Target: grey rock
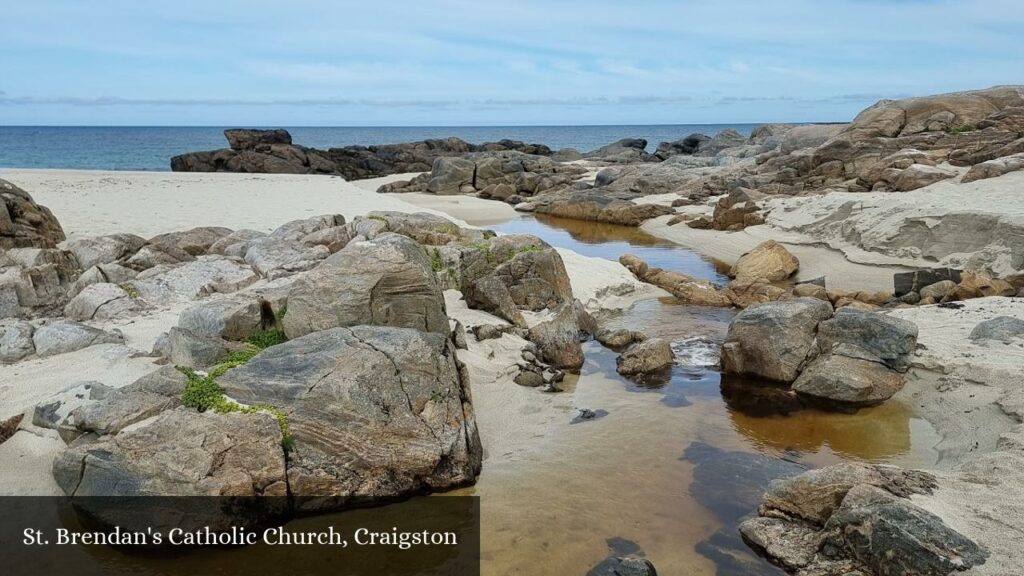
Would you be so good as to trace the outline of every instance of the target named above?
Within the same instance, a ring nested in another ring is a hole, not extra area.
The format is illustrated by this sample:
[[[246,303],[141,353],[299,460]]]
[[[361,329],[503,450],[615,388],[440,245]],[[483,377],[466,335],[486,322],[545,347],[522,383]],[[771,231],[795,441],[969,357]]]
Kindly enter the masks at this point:
[[[197,227],[189,230],[162,234],[149,239],[149,244],[154,245],[172,247],[194,256],[207,254],[212,245],[233,233],[231,229],[221,227]]]
[[[147,244],[130,257],[123,261],[125,266],[140,272],[159,266],[173,266],[196,259],[193,255],[172,244]]]
[[[88,286],[70,301],[64,310],[65,316],[72,320],[110,319],[128,317],[143,311],[146,307],[143,303],[129,295],[124,289],[117,285],[108,283],[96,283]]]
[[[937,516],[916,506],[906,499],[897,497],[886,491],[870,485],[859,485],[849,491],[838,510],[828,520],[825,530],[829,540],[826,546],[843,549],[876,573],[898,576],[925,575],[945,575],[957,571],[963,571],[985,562],[989,552],[948,526]]]
[[[99,264],[112,263],[130,257],[146,244],[146,240],[136,235],[128,234],[115,234],[71,241],[64,244],[64,248],[74,254],[81,268],[87,269]]]
[[[54,477],[65,494],[76,496],[286,496],[285,460],[281,445],[282,435],[276,419],[268,414],[212,414],[180,408],[164,412],[157,418],[131,430],[106,437],[97,442],[71,446],[56,457],[53,467]]]
[[[604,346],[614,349],[622,349],[627,347],[635,342],[641,342],[647,338],[643,333],[626,329],[608,330],[610,329],[599,329],[594,336]]]
[[[257,272],[250,266],[235,259],[217,255],[200,256],[194,261],[174,267],[159,266],[146,271],[127,284],[138,292],[141,298],[154,305],[166,305],[174,302],[191,300],[215,293],[230,293],[251,285],[259,279]]]
[[[330,251],[325,245],[308,245],[296,240],[278,238],[273,236],[257,239],[248,243],[244,256],[245,262],[253,266],[261,275],[273,277],[309,270],[318,265],[330,255]]]
[[[449,331],[443,296],[426,253],[415,241],[397,234],[384,234],[371,241],[350,243],[346,248],[328,258],[322,265],[297,280],[293,286],[288,299],[288,312],[283,321],[284,331],[291,338],[339,326],[374,325],[405,327],[448,335]]]
[[[793,390],[805,396],[818,400],[858,406],[871,406],[879,404],[890,398],[905,385],[905,376],[880,363],[853,357],[831,354],[820,356],[807,365],[792,386]]]
[[[107,283],[120,285],[134,279],[137,275],[136,271],[130,268],[114,263],[102,264],[89,268],[76,279],[68,294],[72,298],[77,295],[89,285],[101,283]]]
[[[188,381],[187,377],[176,367],[167,365],[141,377],[135,381],[119,390],[125,393],[134,392],[145,392],[178,399],[185,391]]]
[[[219,239],[209,247],[207,253],[240,257],[244,256],[245,249],[250,241],[266,237],[267,233],[258,231],[246,229],[237,230]]]
[[[746,375],[787,383],[793,382],[815,351],[815,340],[818,323],[832,316],[832,308],[830,304],[814,298],[798,298],[790,300],[765,303],[750,307],[739,313],[730,324],[721,354],[723,373]]]
[[[248,150],[256,148],[259,145],[281,144],[292,145],[292,138],[288,131],[281,129],[266,130],[250,129],[228,129],[224,131],[224,135],[228,142],[231,149],[236,150]]]
[[[217,337],[229,340],[241,341],[264,330],[279,328],[279,315],[285,310],[290,283],[284,284],[285,279],[281,279],[281,286],[272,286],[259,290],[248,289],[220,298],[204,300],[188,307],[179,314],[178,326],[200,336]]]
[[[95,345],[104,344],[121,344],[125,341],[123,335],[117,330],[110,332],[88,326],[77,322],[62,320],[58,320],[46,324],[36,329],[33,335],[33,340],[36,352],[39,357],[45,357],[72,352]]]
[[[16,362],[35,353],[35,346],[33,341],[34,327],[28,322],[20,321],[0,326],[0,363],[11,363]]]
[[[609,557],[588,571],[586,576],[657,576],[657,572],[653,564],[648,560],[643,558],[621,557]]]
[[[360,503],[406,495],[423,490],[446,489],[472,482],[479,472],[482,453],[470,398],[466,371],[457,360],[447,335],[386,326],[358,326],[315,332],[267,349],[244,365],[227,372],[218,380],[228,396],[246,404],[267,403],[285,412],[295,441],[288,470],[290,493],[295,496],[319,496],[321,500],[306,504],[317,509],[345,507],[356,498]]]
[[[739,530],[745,542],[755,550],[771,559],[785,569],[791,571],[799,570],[812,562],[822,539],[819,529],[809,524],[765,517],[756,517],[744,521],[739,525]]]
[[[343,215],[339,214],[327,214],[299,220],[291,221],[275,229],[270,235],[270,237],[284,240],[298,241],[311,234],[325,230],[345,225],[346,221]]]
[[[961,271],[948,268],[938,268],[934,269],[926,269],[910,272],[894,273],[894,294],[899,297],[911,291],[920,291],[923,287],[932,285],[938,282],[948,280],[958,284],[961,280]]]
[[[653,372],[669,367],[673,364],[674,358],[670,343],[659,338],[651,338],[632,345],[617,358],[617,371],[624,375],[634,375]]]
[[[89,403],[102,399],[115,390],[99,382],[90,381],[72,384],[63,390],[38,403],[34,408],[32,422],[34,426],[52,429],[57,429],[60,423],[74,410]]]
[[[1009,341],[1016,337],[1024,336],[1024,320],[1006,316],[1002,316],[981,322],[974,328],[969,336],[970,340],[992,340]]]
[[[227,341],[222,338],[198,335],[180,327],[173,327],[168,331],[167,350],[169,361],[175,365],[196,368],[206,368],[216,364],[227,355],[243,348],[240,344]]]
[[[818,327],[818,339],[819,349],[824,353],[829,353],[881,363],[898,372],[906,372],[910,365],[910,356],[916,349],[918,329],[914,323],[897,317],[848,307],[836,311],[832,318],[821,322]]]

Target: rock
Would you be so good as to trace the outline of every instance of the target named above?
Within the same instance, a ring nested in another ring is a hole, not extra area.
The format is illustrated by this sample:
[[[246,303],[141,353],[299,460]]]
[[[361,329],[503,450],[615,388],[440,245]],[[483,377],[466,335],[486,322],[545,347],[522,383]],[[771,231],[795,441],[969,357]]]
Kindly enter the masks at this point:
[[[716,286],[705,280],[693,278],[686,275],[649,266],[641,259],[633,255],[625,254],[619,258],[620,263],[628,269],[641,280],[659,287],[669,292],[686,304],[705,306],[731,306],[734,302],[725,294],[720,292]]]
[[[808,298],[798,298],[790,300],[762,304],[745,309],[736,316],[730,324],[721,354],[723,373],[746,375],[787,383],[794,381],[814,351],[818,323],[831,317],[832,309],[829,304],[820,300]]]
[[[158,235],[149,240],[149,244],[159,246],[172,247],[194,256],[207,254],[211,246],[233,233],[231,229],[220,227],[198,227],[189,230]]]
[[[11,317],[56,315],[67,301],[67,294],[76,278],[81,272],[72,253],[60,249],[16,248],[0,252],[0,275],[0,317]]]
[[[649,219],[675,213],[672,208],[658,204],[638,204],[628,199],[618,198],[599,189],[577,191],[553,197],[537,197],[533,203],[533,212],[579,220],[599,222],[629,226],[638,226]]]
[[[645,139],[633,138],[625,138],[620,140],[583,154],[584,158],[614,163],[621,163],[644,162],[650,161],[654,158],[645,152],[647,142]]]
[[[147,244],[130,257],[123,261],[126,266],[135,271],[144,271],[159,266],[172,267],[185,262],[195,261],[195,257],[172,244]]]
[[[796,571],[808,565],[813,561],[822,537],[816,527],[802,523],[764,517],[756,517],[744,521],[739,525],[739,530],[745,542],[755,550],[772,560],[788,571]]]
[[[101,283],[108,283],[118,285],[122,284],[134,279],[137,275],[136,271],[121,265],[113,263],[98,265],[90,268],[81,274],[70,289],[68,295],[72,298],[77,295],[89,285]]]
[[[712,139],[704,134],[695,133],[673,142],[662,142],[658,145],[654,156],[661,160],[666,160],[671,157],[678,155],[692,155],[700,151],[702,146],[706,146]]]
[[[172,327],[167,334],[167,356],[173,365],[200,369],[209,367],[214,365],[232,352],[240,351],[243,347],[239,344],[230,342],[221,338],[195,334],[188,330],[178,327]]]
[[[130,296],[124,289],[117,285],[108,283],[90,284],[70,301],[64,310],[65,316],[72,320],[82,320],[122,318],[136,314],[145,309],[145,304]]]
[[[518,385],[526,387],[538,387],[545,384],[542,372],[539,367],[531,366],[527,367],[522,367],[513,380]]]
[[[952,171],[932,166],[921,164],[913,164],[899,173],[893,184],[894,189],[898,191],[909,191],[918,189],[949,178],[955,177],[957,173]]]
[[[564,303],[557,308],[554,317],[529,329],[527,339],[537,345],[540,358],[556,368],[577,369],[583,365],[584,357],[580,343],[581,337],[596,331],[596,324],[578,300],[568,303]]]
[[[673,352],[669,342],[658,338],[651,338],[631,346],[617,357],[617,372],[624,375],[634,375],[654,372],[671,366],[674,361]]]
[[[500,338],[507,333],[514,333],[517,331],[522,331],[525,338],[525,330],[511,325],[484,324],[473,326],[471,330],[477,341],[481,341]]]
[[[748,139],[729,127],[720,131],[713,137],[709,140],[702,142],[695,154],[703,156],[714,156],[729,148],[745,145]]]
[[[326,214],[303,219],[291,221],[280,226],[271,233],[269,237],[284,240],[298,241],[311,234],[338,227],[344,226],[347,222],[342,214]]]
[[[118,331],[109,332],[71,321],[63,320],[57,320],[48,323],[36,329],[33,335],[33,341],[36,353],[40,357],[44,357],[72,352],[95,345],[104,344],[121,344],[125,341],[123,335]]]
[[[733,231],[740,230],[748,226],[764,223],[760,213],[760,209],[757,202],[763,199],[764,195],[754,190],[743,188],[738,188],[731,191],[716,203],[711,221],[713,228],[717,230],[726,230]]]
[[[64,244],[64,248],[74,254],[81,268],[87,269],[100,264],[109,264],[129,257],[133,255],[146,244],[146,240],[138,236],[130,234],[115,234],[71,241]]]
[[[819,401],[859,406],[871,406],[879,404],[890,398],[905,385],[905,377],[882,364],[866,360],[837,355],[825,355],[817,358],[807,365],[793,384],[792,390]]]
[[[730,282],[724,294],[732,304],[740,308],[747,308],[756,304],[790,299],[794,295],[788,290],[768,283],[761,279],[755,280],[734,280]]]
[[[280,286],[272,286],[265,290],[255,291],[247,290],[238,292],[226,297],[202,301],[183,310],[179,316],[178,326],[200,336],[216,337],[237,341],[241,341],[260,332],[278,327],[280,313],[286,309],[287,295],[291,283]]]
[[[180,398],[187,386],[188,379],[177,367],[166,365],[137,379],[137,380],[119,390],[124,393],[137,392],[145,392],[172,398]]]
[[[53,467],[54,477],[66,495],[77,496],[286,496],[285,459],[281,446],[282,436],[277,421],[269,414],[226,414],[200,413],[183,408],[164,412],[157,418],[136,428],[106,437],[97,442],[70,447],[57,457]]]
[[[643,333],[626,329],[609,330],[607,329],[599,329],[594,337],[603,345],[609,348],[618,349],[622,349],[636,342],[641,342],[647,338]]]
[[[59,423],[58,433],[65,442],[70,445],[83,436],[88,435],[92,438],[115,434],[133,425],[175,408],[181,405],[180,397],[186,385],[181,383],[179,394],[172,396],[144,389],[139,385],[109,390],[94,401],[82,403],[76,407]]]
[[[295,445],[289,456],[288,480],[289,494],[296,497],[317,496],[317,500],[305,500],[303,506],[321,510],[375,502],[429,490],[445,490],[473,482],[480,470],[482,451],[476,428],[467,376],[445,334],[382,326],[358,326],[315,332],[269,348],[244,365],[227,372],[218,381],[228,396],[246,404],[268,403],[285,412]]]
[[[472,160],[461,158],[451,158],[444,157],[435,159],[431,171],[431,177],[427,185],[427,192],[439,195],[450,195],[459,194],[463,186],[472,186],[476,165]]]
[[[240,151],[254,149],[259,145],[282,144],[288,145],[292,144],[292,139],[290,133],[284,129],[267,130],[245,129],[228,129],[224,131],[224,135],[228,142],[231,149]]]
[[[649,560],[642,558],[620,557],[609,557],[588,571],[586,576],[657,576],[657,572],[654,566]]]
[[[808,471],[796,476],[771,482],[762,502],[760,511],[762,515],[774,512],[798,518],[822,527],[838,508],[850,490],[857,485],[870,485],[887,491],[897,496],[906,497],[915,494],[930,494],[936,486],[934,477],[928,473],[902,469],[894,466],[846,462]]]
[[[459,286],[469,307],[490,312],[521,327],[527,326],[520,310],[540,311],[557,307],[572,300],[572,290],[564,264],[558,252],[537,237],[528,235],[507,235],[491,239],[486,247],[476,247],[461,252],[458,267],[460,278]]]
[[[826,525],[830,546],[844,549],[853,557],[878,574],[907,575],[927,574],[932,575],[943,575],[965,570],[985,562],[989,552],[945,524],[941,518],[914,505],[910,501],[870,485],[860,485],[850,489],[842,504]]]
[[[71,384],[63,390],[38,403],[34,408],[32,422],[34,426],[51,429],[57,429],[59,424],[74,410],[91,402],[103,399],[115,389],[98,382],[90,381]]]
[[[468,343],[466,337],[466,331],[462,323],[457,320],[451,320],[451,326],[452,328],[450,336],[453,343],[457,349],[464,350],[468,350]]]
[[[299,240],[304,245],[312,247],[318,246],[322,246],[327,248],[330,254],[336,253],[346,246],[353,238],[352,230],[346,226],[338,226],[313,232],[303,237]]]
[[[947,297],[947,300],[962,300],[992,296],[1014,296],[1017,291],[1010,283],[978,272],[964,272],[959,283]]]
[[[260,277],[252,267],[235,259],[217,255],[200,256],[194,261],[174,267],[159,266],[146,271],[126,285],[138,292],[141,298],[154,305],[166,305],[178,301],[189,300],[215,293],[231,293],[248,286],[257,281]]]
[[[836,311],[832,318],[821,322],[818,327],[818,344],[822,353],[840,355],[880,363],[898,372],[906,372],[910,366],[910,357],[916,349],[918,329],[915,324],[906,320],[888,315],[847,308]]]
[[[911,292],[915,292],[920,291],[923,287],[930,286],[943,281],[951,281],[958,284],[961,280],[961,271],[949,268],[938,268],[934,269],[925,269],[912,272],[904,272],[894,274],[894,295],[901,296]]]
[[[781,245],[771,239],[760,244],[752,250],[742,255],[730,270],[730,276],[739,280],[755,280],[759,279],[769,282],[775,282],[785,280],[794,274],[799,269],[799,260]]]
[[[1016,154],[1014,155],[987,161],[972,166],[962,178],[960,183],[966,183],[978,180],[997,177],[1015,171],[1024,170],[1024,154]]]
[[[825,287],[809,283],[801,283],[794,286],[792,294],[796,297],[807,297],[816,298],[825,301],[829,301],[827,291]]]
[[[7,181],[0,179],[0,233],[0,250],[8,250],[18,248],[34,248],[53,249],[66,238],[59,223],[49,209],[36,203],[29,193]]]
[[[948,296],[953,292],[957,285],[953,280],[943,280],[938,282],[928,285],[920,289],[920,296],[922,299],[927,298],[931,298],[936,301],[940,301]]]
[[[331,254],[327,246],[317,245],[310,246],[296,240],[288,240],[272,237],[257,239],[248,243],[244,256],[245,262],[251,265],[262,275],[272,277],[279,277],[287,274],[305,271],[309,270],[317,266]]]
[[[798,150],[809,148],[815,148],[823,144],[846,128],[845,124],[817,124],[815,125],[796,126],[785,133],[780,144],[780,151],[784,154],[789,154]]]
[[[447,335],[450,331],[443,297],[426,251],[414,241],[398,234],[384,234],[371,241],[351,243],[342,250],[328,258],[322,265],[298,279],[293,286],[288,299],[288,312],[282,323],[288,338],[294,338],[317,331],[340,326],[371,325],[404,327]]]
[[[975,340],[997,340],[1007,342],[1016,337],[1024,335],[1024,320],[1006,316],[1001,316],[978,323],[970,334],[968,339]]]
[[[235,231],[223,237],[210,246],[208,250],[208,254],[225,255],[237,257],[243,257],[249,242],[257,239],[267,237],[266,233],[258,231],[244,229]]]
[[[5,325],[0,325],[0,363],[14,363],[35,353],[35,346],[33,340],[34,328],[29,322],[19,321]]]

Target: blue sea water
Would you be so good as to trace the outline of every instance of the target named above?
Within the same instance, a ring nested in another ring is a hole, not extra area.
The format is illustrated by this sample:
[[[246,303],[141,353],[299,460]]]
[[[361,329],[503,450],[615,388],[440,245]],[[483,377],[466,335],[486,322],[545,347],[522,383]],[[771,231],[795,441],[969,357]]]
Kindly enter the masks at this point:
[[[222,127],[64,127],[0,126],[0,168],[32,168],[167,171],[171,157],[185,152],[227,148]],[[396,143],[455,136],[476,144],[505,138],[546,145],[553,149],[572,148],[582,151],[591,150],[626,137],[647,139],[651,152],[661,141],[672,141],[696,132],[712,135],[728,127],[748,135],[757,124],[706,124],[698,125],[588,126],[503,126],[469,127],[288,127],[296,144],[319,148]]]

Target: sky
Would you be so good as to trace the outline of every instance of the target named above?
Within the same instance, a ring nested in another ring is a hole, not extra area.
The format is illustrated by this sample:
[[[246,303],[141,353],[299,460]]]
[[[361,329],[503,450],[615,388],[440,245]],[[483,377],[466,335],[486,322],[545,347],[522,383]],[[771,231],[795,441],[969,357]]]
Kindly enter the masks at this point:
[[[877,100],[1024,83],[1024,0],[505,0],[334,1],[300,0],[131,0],[0,0],[0,125],[128,125],[391,126],[662,124],[846,121]]]

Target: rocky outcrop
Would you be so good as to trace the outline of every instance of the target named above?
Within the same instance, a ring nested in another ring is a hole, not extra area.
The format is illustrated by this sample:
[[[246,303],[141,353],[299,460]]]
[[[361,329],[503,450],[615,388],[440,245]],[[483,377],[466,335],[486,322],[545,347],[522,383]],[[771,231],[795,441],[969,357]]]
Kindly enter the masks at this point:
[[[640,138],[625,138],[584,154],[584,158],[607,163],[630,163],[654,161],[654,157],[646,152],[647,140]]]
[[[286,470],[291,496],[319,496],[314,505],[325,510],[397,497],[429,489],[445,489],[472,482],[479,472],[482,453],[474,420],[467,377],[445,335],[403,328],[358,326],[316,332],[268,349],[245,365],[227,372],[218,382],[228,396],[246,404],[271,404],[286,414],[294,443]]]
[[[910,357],[917,344],[917,328],[913,323],[894,317],[850,307],[841,308],[834,313],[829,302],[814,298],[798,298],[790,300],[752,306],[736,316],[730,326],[721,354],[723,373],[751,376],[792,385],[792,390],[811,403],[858,407],[878,404],[888,399],[903,387]]]
[[[436,158],[460,156],[472,152],[488,152],[515,151],[533,155],[550,156],[552,151],[545,146],[509,140],[473,145],[457,138],[435,139],[408,143],[371,146],[353,146],[320,150],[293,144],[291,136],[286,130],[233,130],[224,131],[231,148],[204,152],[194,152],[176,156],[171,159],[172,171],[319,174],[341,175],[349,180],[361,179],[400,173],[428,171]]]
[[[683,274],[648,266],[644,261],[635,256],[627,254],[620,257],[620,263],[642,280],[666,290],[686,304],[706,306],[732,306],[732,300],[725,294],[719,291],[718,287],[706,280],[694,278]]]
[[[960,179],[962,183],[972,182],[978,180],[998,177],[1008,173],[1017,171],[1024,170],[1024,153],[1013,155],[982,162],[971,167],[969,171]]]
[[[67,301],[68,295],[81,271],[73,253],[60,249],[17,248],[0,252],[0,318],[57,314]]]
[[[370,241],[352,243],[295,282],[288,296],[288,312],[283,321],[284,330],[290,338],[341,326],[374,325],[402,327],[447,334],[449,330],[443,297],[429,259],[423,248],[410,238],[396,234],[385,234]]]
[[[771,483],[759,510],[760,517],[744,520],[739,529],[748,544],[788,571],[800,574],[850,574],[945,575],[984,563],[988,555],[987,551],[945,524],[942,519],[914,505],[908,498],[916,494],[930,494],[936,485],[934,477],[926,473],[880,465],[844,463],[813,471]]]
[[[645,204],[607,194],[599,190],[580,190],[561,195],[540,198],[530,204],[529,211],[537,213],[573,219],[629,226],[638,226],[648,219],[674,213],[670,207],[657,204]]]
[[[64,232],[57,220],[49,209],[36,203],[28,192],[5,180],[0,179],[0,233],[0,249],[5,250],[16,248],[33,248],[52,249],[65,239]]]

